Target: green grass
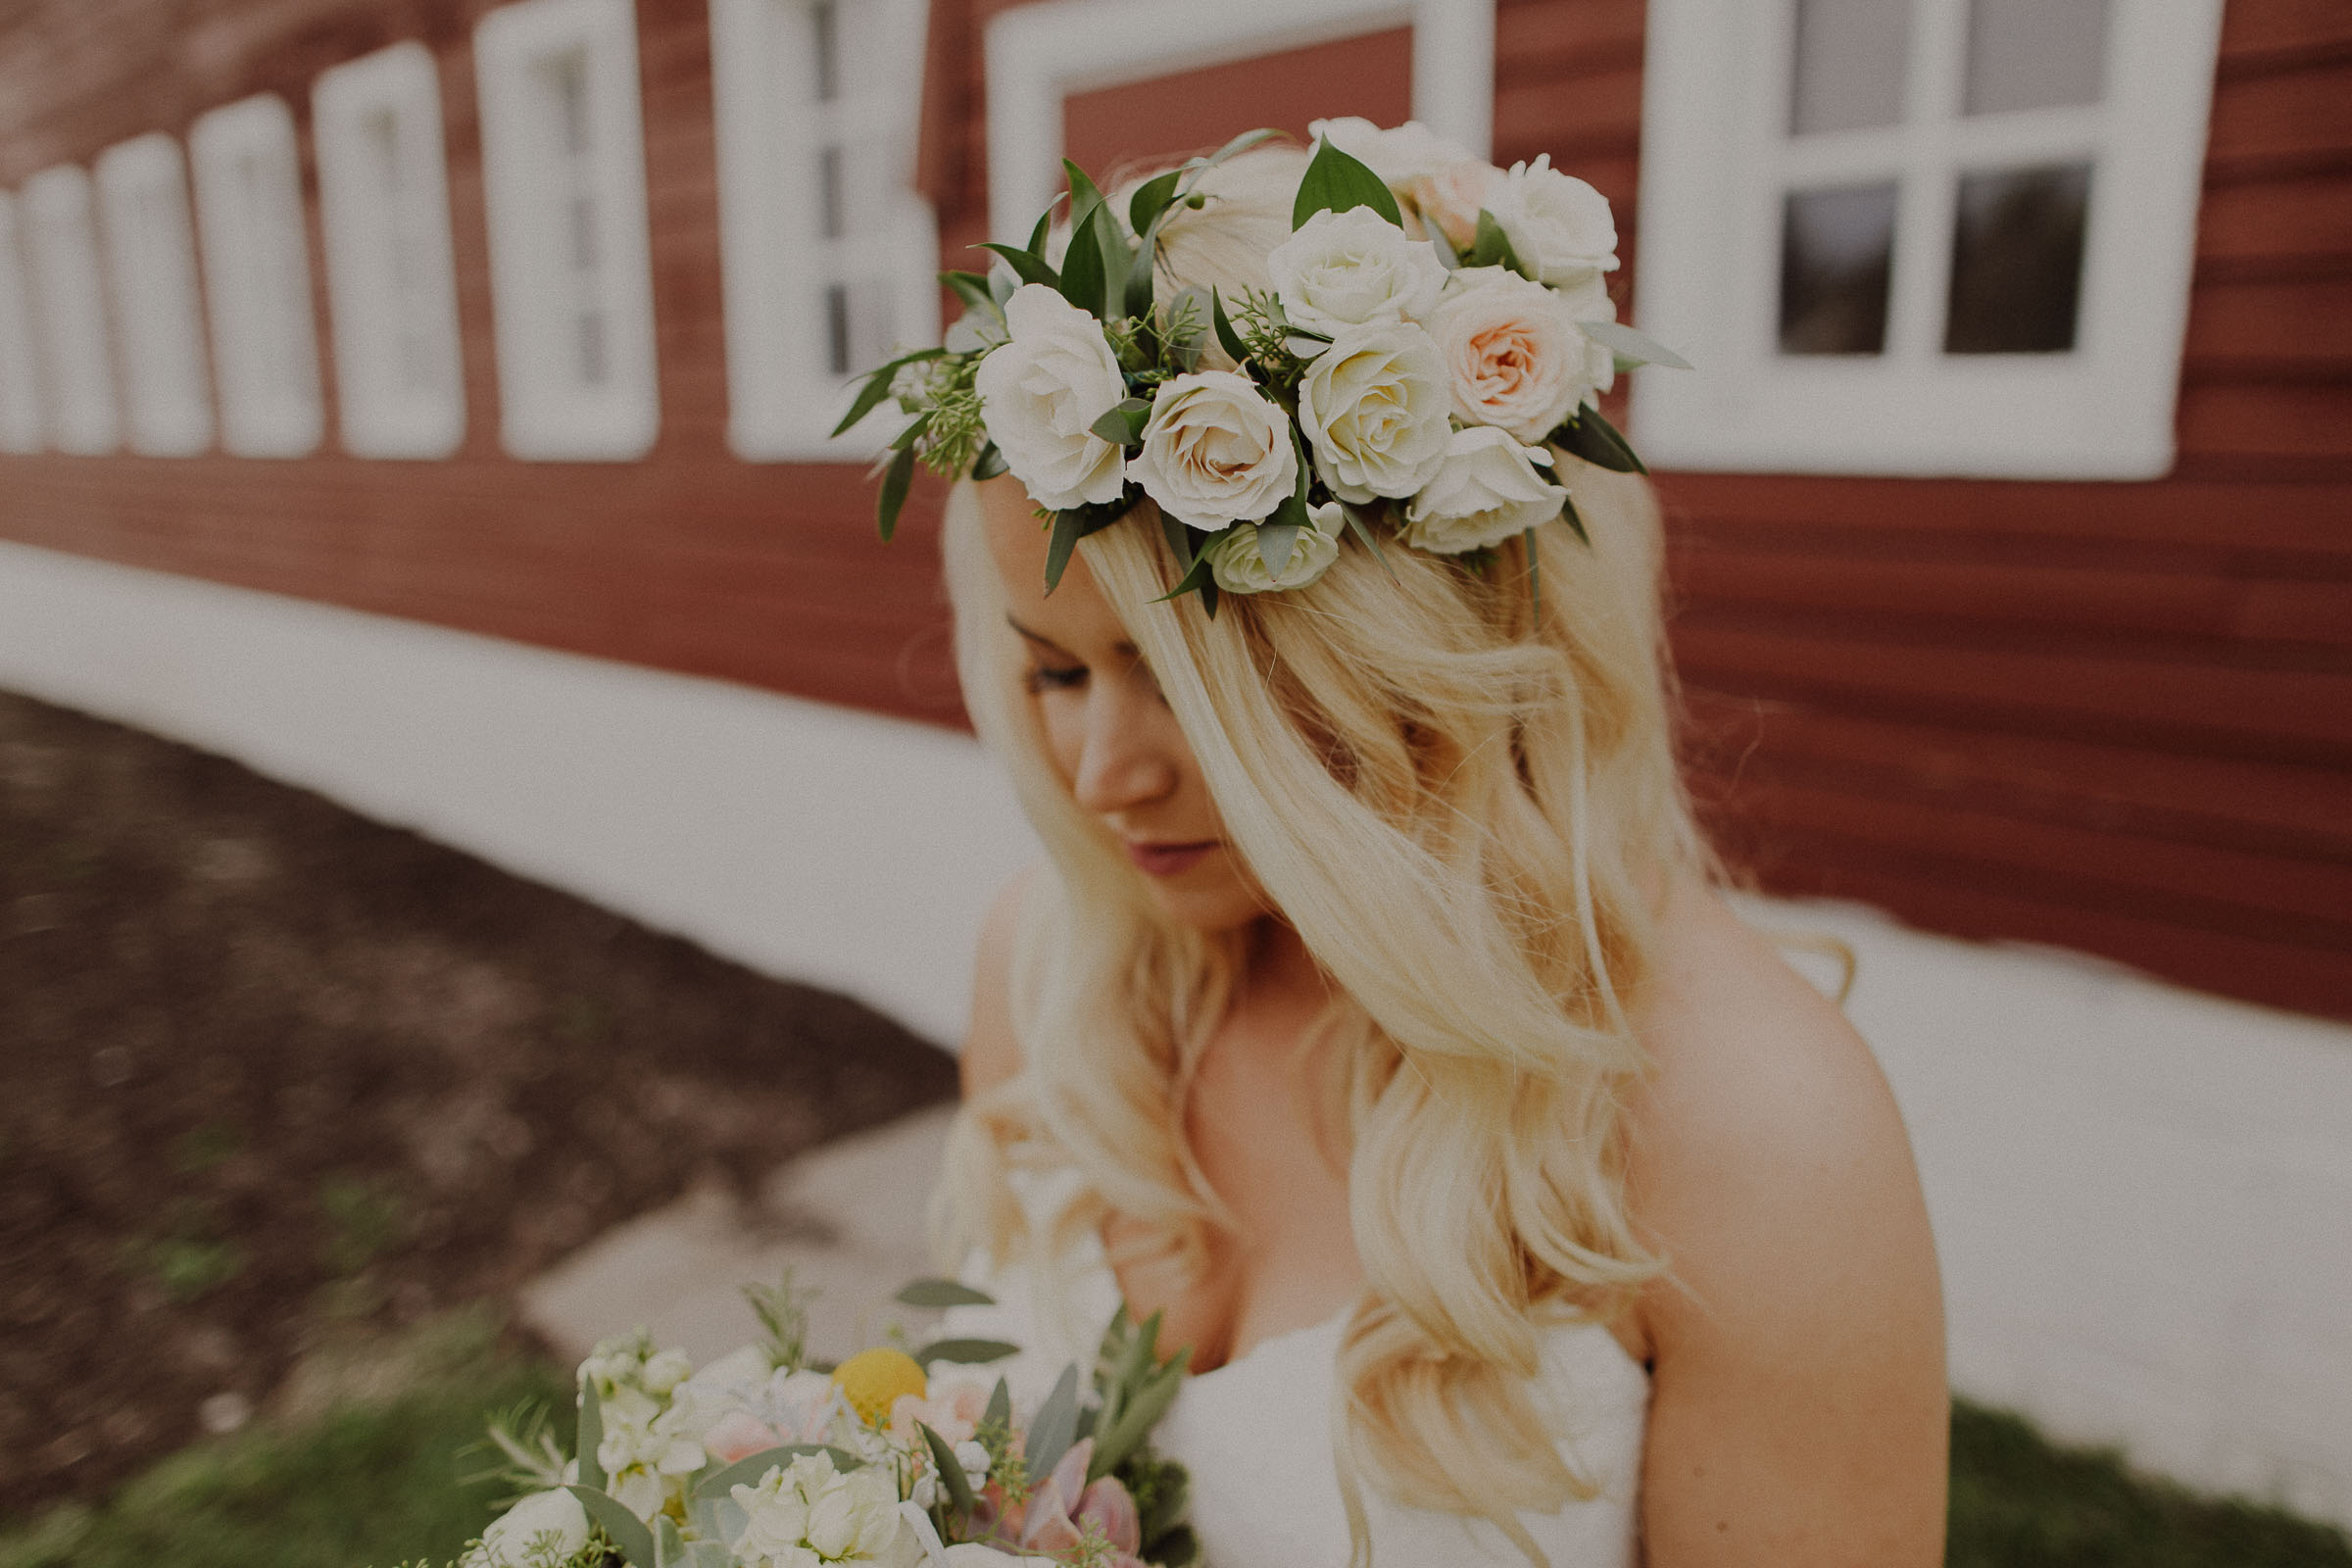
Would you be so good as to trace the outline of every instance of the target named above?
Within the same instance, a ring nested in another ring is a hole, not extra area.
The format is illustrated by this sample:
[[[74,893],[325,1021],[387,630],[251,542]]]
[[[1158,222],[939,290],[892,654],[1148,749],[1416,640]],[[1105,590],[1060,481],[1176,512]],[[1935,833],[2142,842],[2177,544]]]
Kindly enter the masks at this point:
[[[354,1391],[292,1428],[261,1424],[231,1438],[193,1446],[157,1465],[95,1509],[67,1504],[30,1523],[0,1523],[0,1568],[390,1568],[405,1559],[450,1560],[490,1521],[498,1483],[461,1484],[486,1465],[476,1452],[487,1413],[532,1398],[554,1407],[568,1397],[568,1380],[548,1365],[498,1353],[493,1328],[482,1318],[461,1318],[441,1325],[344,1380]]]
[[[348,1396],[309,1419],[194,1446],[155,1467],[97,1509],[66,1506],[31,1524],[0,1525],[0,1568],[392,1568],[406,1559],[449,1560],[490,1520],[495,1484],[461,1485],[480,1464],[478,1454],[459,1455],[479,1442],[486,1414],[531,1398],[556,1407],[568,1393],[568,1380],[551,1366],[499,1354],[487,1320],[462,1317],[441,1324],[343,1380]],[[2112,1455],[2056,1448],[2016,1417],[1964,1404],[1955,1407],[1949,1568],[2352,1568],[2352,1543],[2335,1530],[2237,1500],[2201,1498],[2168,1483],[2132,1475]]]

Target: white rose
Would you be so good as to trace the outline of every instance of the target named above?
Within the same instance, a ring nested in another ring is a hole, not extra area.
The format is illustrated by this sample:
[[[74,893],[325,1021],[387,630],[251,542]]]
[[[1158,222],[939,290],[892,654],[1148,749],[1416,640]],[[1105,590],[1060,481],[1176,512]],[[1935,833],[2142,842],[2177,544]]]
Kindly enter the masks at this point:
[[[1559,292],[1499,267],[1460,270],[1429,325],[1447,376],[1453,413],[1465,422],[1499,427],[1528,442],[1543,441],[1579,404],[1613,381],[1613,362],[1606,349],[1586,335],[1580,319],[1604,318],[1613,312],[1596,278],[1574,293]]]
[[[1234,371],[1206,370],[1174,377],[1157,388],[1140,455],[1133,461],[1133,475],[1166,514],[1196,528],[1214,531],[1238,521],[1263,518],[1297,488],[1298,468],[1288,416],[1248,378]]]
[[[1538,465],[1549,466],[1552,460],[1546,449],[1522,445],[1503,430],[1481,426],[1456,432],[1438,477],[1408,504],[1402,537],[1408,545],[1437,554],[1456,555],[1492,546],[1560,514],[1569,492],[1538,471]]]
[[[1589,183],[1551,169],[1547,153],[1531,163],[1520,162],[1494,183],[1487,195],[1487,206],[1520,260],[1545,283],[1570,283],[1588,275],[1617,269],[1616,232],[1608,202]]]
[[[1423,319],[1436,306],[1447,272],[1428,240],[1415,240],[1368,207],[1316,213],[1267,256],[1267,266],[1284,312],[1293,325],[1331,335],[1348,326]]]
[[[1279,572],[1267,565],[1260,543],[1260,525],[1242,523],[1203,548],[1210,558],[1212,574],[1219,587],[1238,594],[1296,590],[1317,580],[1337,558],[1346,517],[1340,504],[1329,503],[1309,509],[1311,527],[1298,531],[1289,558]]]
[[[1450,382],[1439,342],[1419,326],[1405,323],[1344,330],[1312,363],[1298,389],[1299,421],[1313,453],[1316,469],[1336,497],[1360,504],[1378,497],[1402,498],[1419,491],[1444,460],[1449,434]]]
[[[1040,507],[1056,510],[1119,499],[1125,477],[1123,449],[1093,433],[1092,424],[1127,396],[1120,369],[1097,318],[1043,284],[1026,284],[1004,304],[1010,339],[982,360],[974,376],[986,426],[1010,469]]]
[[[1391,187],[1403,187],[1415,180],[1436,174],[1447,166],[1473,159],[1468,150],[1435,133],[1419,121],[1410,121],[1392,128],[1383,128],[1358,116],[1310,122],[1309,138],[1327,140],[1341,151],[1365,164]]]
[[[1467,160],[1412,181],[1407,192],[1425,226],[1442,230],[1457,252],[1467,252],[1475,243],[1480,212],[1487,207],[1491,193],[1503,176],[1498,170],[1479,160]]]
[[[586,1544],[590,1527],[583,1506],[571,1494],[562,1491],[546,1491],[525,1495],[485,1531],[478,1544],[463,1557],[461,1568],[525,1568],[533,1563],[567,1561]]]

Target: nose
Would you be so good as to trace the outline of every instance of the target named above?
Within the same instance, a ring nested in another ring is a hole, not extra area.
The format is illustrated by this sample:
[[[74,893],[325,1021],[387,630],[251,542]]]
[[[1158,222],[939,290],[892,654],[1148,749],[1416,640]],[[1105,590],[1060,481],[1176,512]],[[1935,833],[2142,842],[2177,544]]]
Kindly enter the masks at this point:
[[[1174,719],[1156,700],[1128,680],[1103,679],[1093,683],[1088,692],[1082,749],[1073,784],[1073,797],[1084,810],[1105,816],[1155,802],[1174,790],[1178,775],[1168,744]]]

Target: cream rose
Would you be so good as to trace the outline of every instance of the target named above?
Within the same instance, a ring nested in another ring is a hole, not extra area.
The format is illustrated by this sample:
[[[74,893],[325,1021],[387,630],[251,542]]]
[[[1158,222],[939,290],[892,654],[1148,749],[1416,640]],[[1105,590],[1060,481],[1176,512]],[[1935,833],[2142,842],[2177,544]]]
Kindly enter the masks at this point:
[[[1438,342],[1419,326],[1403,323],[1348,329],[1312,362],[1298,386],[1298,416],[1320,475],[1336,497],[1362,504],[1376,497],[1402,498],[1419,490],[1443,463],[1449,435],[1450,383]]]
[[[1447,272],[1428,240],[1414,240],[1370,208],[1356,207],[1347,212],[1318,212],[1267,256],[1268,269],[1284,311],[1293,325],[1335,336],[1344,327],[1424,319],[1436,306]]]
[[[1613,359],[1582,329],[1581,319],[1605,318],[1613,312],[1596,278],[1573,292],[1556,291],[1497,266],[1458,270],[1430,325],[1447,373],[1453,413],[1466,423],[1498,427],[1529,443],[1543,440],[1582,402],[1613,381]]]
[[[1235,371],[1203,370],[1174,377],[1157,388],[1140,453],[1132,464],[1132,474],[1163,512],[1194,527],[1213,531],[1269,514],[1298,485],[1298,463],[1286,415],[1248,378]]]
[[[1425,225],[1441,230],[1458,252],[1467,252],[1475,243],[1479,215],[1487,207],[1491,191],[1503,176],[1494,166],[1472,159],[1447,166],[1438,172],[1415,179],[1406,191]]]
[[[888,1564],[892,1568],[913,1568],[924,1556],[921,1541],[901,1514],[896,1486],[882,1467],[869,1466],[845,1473],[837,1471],[828,1455],[820,1454],[797,1456],[789,1467],[771,1467],[757,1486],[735,1485],[730,1495],[746,1516],[744,1533],[733,1548],[738,1562],[798,1564],[811,1561]]]
[[[1308,126],[1310,138],[1328,140],[1334,147],[1365,164],[1391,187],[1402,187],[1435,174],[1450,165],[1473,160],[1468,150],[1434,132],[1421,122],[1413,120],[1392,128],[1383,128],[1358,116],[1313,121]]]
[[[1544,448],[1522,445],[1503,430],[1482,426],[1456,432],[1438,476],[1408,505],[1402,537],[1408,545],[1437,554],[1456,555],[1491,546],[1559,515],[1570,492],[1548,480],[1537,467],[1552,464],[1551,455]]]
[[[1004,304],[1009,340],[982,360],[974,376],[986,426],[1010,469],[1038,505],[1054,511],[1119,499],[1125,478],[1124,450],[1093,433],[1092,424],[1126,397],[1124,380],[1098,319],[1044,284],[1025,284]]]
[[[543,1562],[566,1562],[586,1544],[590,1532],[584,1506],[567,1491],[545,1491],[523,1496],[485,1530],[478,1544],[462,1558],[461,1568],[524,1568]]]
[[[1552,169],[1546,153],[1531,163],[1521,162],[1494,182],[1485,202],[1522,263],[1545,283],[1563,284],[1617,268],[1616,231],[1608,202],[1591,184]]]
[[[1337,558],[1346,515],[1337,502],[1309,508],[1311,527],[1298,530],[1290,555],[1279,570],[1266,562],[1261,542],[1261,524],[1242,524],[1231,529],[1205,547],[1215,582],[1226,591],[1242,594],[1300,589],[1317,580]]]

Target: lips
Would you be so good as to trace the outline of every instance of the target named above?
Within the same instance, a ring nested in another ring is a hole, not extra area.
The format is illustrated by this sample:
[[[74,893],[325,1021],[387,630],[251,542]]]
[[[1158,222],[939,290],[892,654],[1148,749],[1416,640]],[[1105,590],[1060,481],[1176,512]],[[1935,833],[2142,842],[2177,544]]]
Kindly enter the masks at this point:
[[[1124,845],[1131,861],[1147,874],[1162,877],[1174,876],[1188,869],[1217,848],[1220,841],[1209,840],[1188,843],[1146,843],[1129,841]]]

